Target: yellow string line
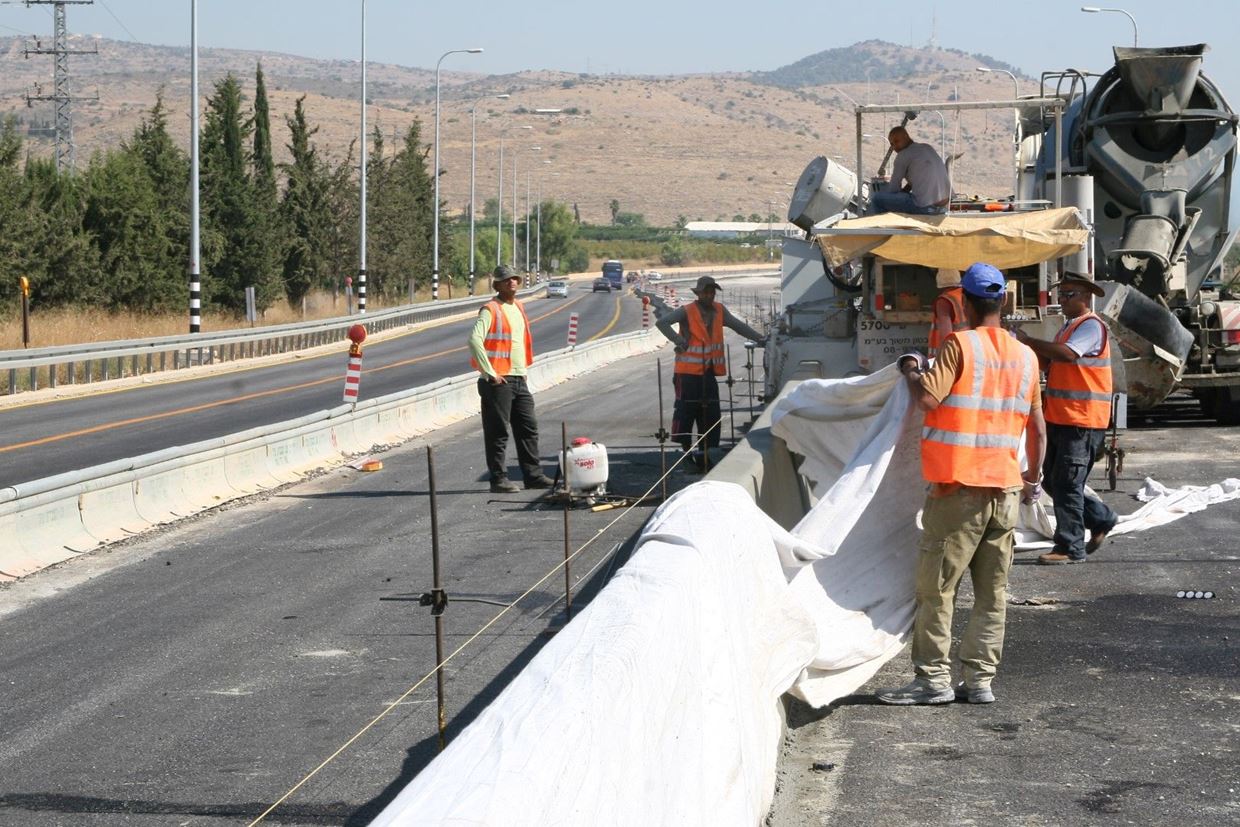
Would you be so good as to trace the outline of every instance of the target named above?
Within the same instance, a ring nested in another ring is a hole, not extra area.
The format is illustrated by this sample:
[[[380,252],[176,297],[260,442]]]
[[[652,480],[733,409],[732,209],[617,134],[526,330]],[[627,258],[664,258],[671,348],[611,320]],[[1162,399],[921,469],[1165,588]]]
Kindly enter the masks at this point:
[[[508,612],[592,544],[595,540],[627,515],[650,495],[688,455],[687,451],[668,468],[668,473],[660,476],[650,488],[630,506],[624,510],[575,551],[555,566],[546,574],[504,608],[428,673],[409,688],[270,806],[246,827],[253,827],[261,822],[307,782],[354,743],[365,733],[443,668],[469,645],[503,617]],[[715,428],[720,426],[721,419],[691,444],[691,448],[695,447]]]

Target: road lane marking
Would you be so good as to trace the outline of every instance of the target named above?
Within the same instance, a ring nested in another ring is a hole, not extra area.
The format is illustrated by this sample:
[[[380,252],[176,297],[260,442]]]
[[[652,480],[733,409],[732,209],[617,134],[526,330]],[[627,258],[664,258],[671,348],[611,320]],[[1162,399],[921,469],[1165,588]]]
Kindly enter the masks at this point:
[[[222,369],[206,374],[193,374],[179,375],[181,371],[161,371],[124,378],[133,379],[150,377],[157,379],[152,383],[138,383],[121,387],[103,388],[63,397],[55,397],[24,402],[8,403],[7,396],[0,408],[0,415],[11,410],[17,410],[51,404],[147,389],[155,385],[163,386],[204,380],[226,375],[231,376],[236,374],[291,364],[302,357],[299,350],[277,355],[287,358],[274,362],[270,361],[260,364],[248,364],[244,361],[214,363]],[[465,319],[456,316],[416,323],[417,329],[404,331],[385,336],[376,342],[386,342],[430,331]],[[579,296],[534,319],[539,320],[564,310],[585,297]],[[307,363],[314,360],[333,357],[335,353],[323,353],[307,357]],[[315,350],[328,346],[319,346],[309,350]],[[365,320],[359,318],[359,323],[365,324]],[[63,387],[81,388],[81,385]]]
[[[344,374],[325,378],[185,407],[102,424],[72,431],[23,442],[0,446],[0,454],[90,435],[102,431],[176,417],[233,404],[342,381]],[[468,350],[466,345],[363,370],[363,375],[409,365]],[[579,297],[540,316],[534,317],[531,322],[540,321],[566,309],[584,297]]]
[[[587,342],[593,341],[604,336],[618,323],[621,313],[621,301],[623,297],[623,293],[616,296],[615,311],[611,320],[600,332],[588,338]]]

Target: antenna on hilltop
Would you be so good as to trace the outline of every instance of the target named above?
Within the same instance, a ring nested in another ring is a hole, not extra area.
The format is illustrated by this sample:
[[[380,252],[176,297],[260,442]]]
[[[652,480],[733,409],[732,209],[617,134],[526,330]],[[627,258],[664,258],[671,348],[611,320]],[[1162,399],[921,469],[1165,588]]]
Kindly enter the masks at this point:
[[[40,86],[36,84],[35,93],[26,95],[27,106],[31,106],[35,101],[53,101],[55,110],[56,169],[60,172],[73,169],[75,152],[72,127],[72,100],[98,100],[97,94],[93,98],[75,97],[71,94],[68,54],[97,54],[98,48],[69,50],[67,43],[68,39],[65,6],[70,4],[79,5],[93,4],[94,0],[25,0],[27,6],[36,5],[52,5],[54,22],[53,44],[51,48],[44,47],[41,40],[36,38],[32,47],[28,44],[24,51],[25,57],[32,55],[54,55],[54,89],[51,95],[42,94]]]
[[[937,43],[937,8],[932,9],[932,23],[929,41],[927,45],[930,50],[935,50],[938,48]]]

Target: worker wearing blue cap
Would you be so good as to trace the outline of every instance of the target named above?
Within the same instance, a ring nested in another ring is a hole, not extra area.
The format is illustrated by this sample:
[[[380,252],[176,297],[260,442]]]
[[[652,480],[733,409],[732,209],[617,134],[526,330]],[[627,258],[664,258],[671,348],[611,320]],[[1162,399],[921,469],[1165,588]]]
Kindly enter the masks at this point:
[[[914,401],[926,413],[921,444],[923,476],[931,486],[923,509],[912,646],[915,680],[904,686],[875,693],[880,702],[902,705],[947,703],[958,698],[977,704],[995,701],[991,684],[1000,661],[1004,636],[1007,580],[1014,550],[1014,533],[1022,494],[1027,501],[1036,498],[1045,443],[1045,428],[1039,401],[1037,360],[1032,350],[1007,333],[999,323],[1006,285],[1002,272],[987,263],[974,263],[963,273],[964,313],[971,329],[952,332],[946,337],[932,366],[923,370],[923,356],[909,355],[899,361]],[[958,648],[963,684],[953,688],[950,652],[955,593],[965,571],[969,571],[976,599]],[[1022,435],[1029,469],[1022,473],[1019,458]]]

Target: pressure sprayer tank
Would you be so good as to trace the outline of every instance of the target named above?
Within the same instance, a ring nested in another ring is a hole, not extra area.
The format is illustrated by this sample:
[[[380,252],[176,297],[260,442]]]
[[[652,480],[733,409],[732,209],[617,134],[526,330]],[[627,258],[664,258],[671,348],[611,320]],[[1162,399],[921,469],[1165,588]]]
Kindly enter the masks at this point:
[[[603,492],[608,478],[608,458],[605,446],[584,437],[580,437],[573,440],[567,451],[567,460],[568,470],[567,477],[568,485],[573,491],[594,492]],[[560,474],[564,477],[564,457],[561,453]]]

